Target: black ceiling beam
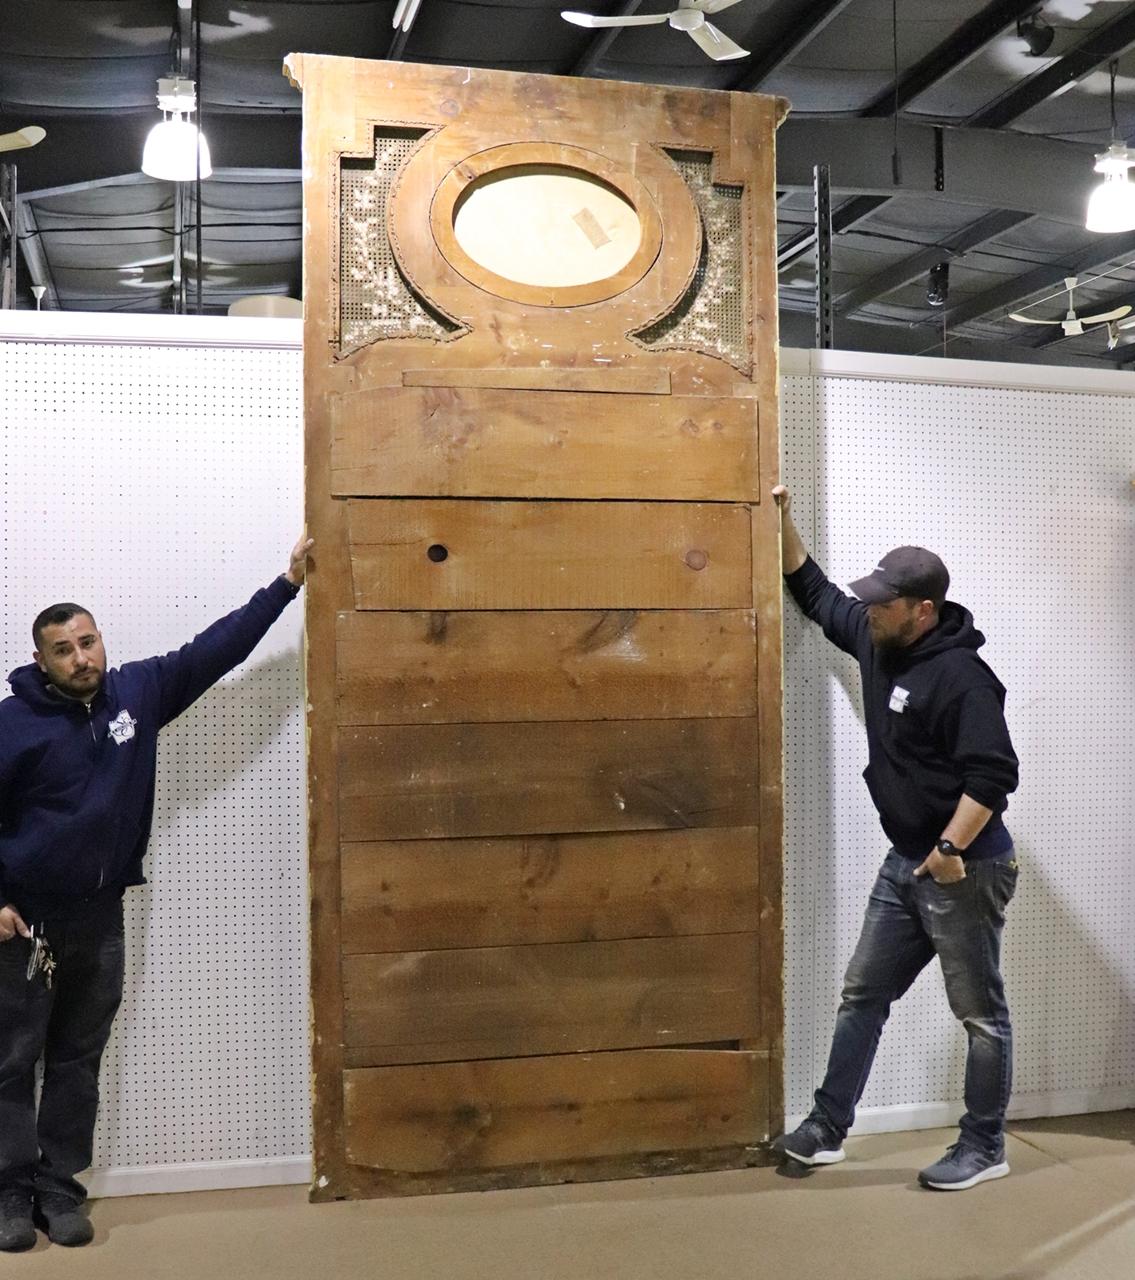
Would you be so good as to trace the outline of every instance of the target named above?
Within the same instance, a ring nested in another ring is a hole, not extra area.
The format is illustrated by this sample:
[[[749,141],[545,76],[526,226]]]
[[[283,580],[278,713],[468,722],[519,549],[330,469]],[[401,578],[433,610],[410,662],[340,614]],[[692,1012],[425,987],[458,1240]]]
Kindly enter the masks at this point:
[[[1035,0],[994,0],[942,42],[867,105],[859,114],[867,119],[885,116],[906,105],[934,84],[948,76],[971,59],[1006,28],[1035,7]],[[838,206],[832,216],[833,235],[840,234],[872,214],[888,202],[887,198],[857,197]],[[784,269],[812,250],[815,240],[814,232],[806,231],[796,236],[778,251],[778,269]]]
[[[579,59],[573,67],[570,74],[578,76],[586,76],[591,74],[603,58],[618,35],[621,28],[607,28],[598,30]],[[635,15],[641,6],[643,0],[626,0],[615,16],[626,17]]]
[[[1115,260],[1135,255],[1135,231],[1101,238],[1077,254],[1063,260],[1048,263],[973,296],[946,312],[947,324],[952,328],[995,311],[1007,308],[1034,293],[1053,288],[1061,278],[1091,272]]]
[[[971,116],[965,123],[976,126],[998,128],[1020,117],[1031,109],[1118,55],[1135,42],[1135,5],[1129,5],[1115,18],[1094,30],[1058,60],[1012,88]]]
[[[858,114],[869,117],[888,116],[895,110],[908,104],[935,84],[952,74],[969,61],[1008,27],[1037,8],[1037,0],[993,0],[918,62],[901,75],[897,82],[881,93]]]
[[[837,308],[841,315],[850,315],[869,303],[911,283],[927,273],[937,263],[961,255],[1030,219],[1034,215],[1013,210],[997,210],[968,225],[939,243],[920,250],[872,276],[837,300]]]
[[[807,45],[843,10],[850,4],[852,0],[817,0],[807,7],[799,19],[774,36],[770,44],[755,54],[743,73],[728,88],[738,91],[751,91],[756,89],[777,69]]]

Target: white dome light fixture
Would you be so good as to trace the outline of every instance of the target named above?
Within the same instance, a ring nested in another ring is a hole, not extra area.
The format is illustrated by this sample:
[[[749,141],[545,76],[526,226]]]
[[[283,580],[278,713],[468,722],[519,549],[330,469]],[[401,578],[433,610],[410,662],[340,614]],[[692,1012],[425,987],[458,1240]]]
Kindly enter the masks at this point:
[[[165,118],[150,131],[145,144],[141,168],[148,176],[173,182],[194,181],[199,175],[203,180],[213,173],[207,139],[189,118],[196,108],[195,82],[177,74],[159,79],[157,100]]]
[[[1135,152],[1116,140],[1107,150],[1096,157],[1095,172],[1104,175],[1104,180],[1093,190],[1089,199],[1086,221],[1086,230],[1099,233],[1117,233],[1135,229],[1135,185],[1130,181],[1129,170],[1135,163]]]
[[[1110,77],[1111,142],[1107,150],[1096,157],[1094,170],[1105,178],[1092,192],[1089,200],[1085,226],[1088,231],[1107,234],[1135,230],[1135,185],[1130,180],[1128,171],[1135,163],[1135,153],[1122,142],[1118,135],[1116,112],[1116,79],[1119,61],[1113,60],[1109,66]]]

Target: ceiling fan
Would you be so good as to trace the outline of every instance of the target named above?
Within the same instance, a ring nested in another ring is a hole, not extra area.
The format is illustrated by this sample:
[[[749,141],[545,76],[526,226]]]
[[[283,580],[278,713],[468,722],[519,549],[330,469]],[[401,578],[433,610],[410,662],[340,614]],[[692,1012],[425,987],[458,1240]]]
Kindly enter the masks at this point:
[[[1132,305],[1124,305],[1105,312],[1082,316],[1078,315],[1074,306],[1074,290],[1078,283],[1078,277],[1064,277],[1064,285],[1068,292],[1068,310],[1064,317],[1059,319],[1043,319],[1016,312],[1010,314],[1009,318],[1020,323],[1042,325],[1060,325],[1066,337],[1079,336],[1085,332],[1085,325],[1108,324],[1110,337],[1112,324],[1133,311]]]
[[[30,125],[6,134],[0,134],[0,153],[27,148],[38,144],[46,135],[46,131],[40,126]]]
[[[707,20],[705,15],[718,13],[741,1],[735,0],[681,0],[679,7],[670,13],[606,17],[574,11],[562,11],[561,16],[567,21],[579,26],[592,29],[653,25],[668,23],[671,28],[687,33],[709,57],[716,61],[724,61],[748,56],[749,52],[742,48]]]

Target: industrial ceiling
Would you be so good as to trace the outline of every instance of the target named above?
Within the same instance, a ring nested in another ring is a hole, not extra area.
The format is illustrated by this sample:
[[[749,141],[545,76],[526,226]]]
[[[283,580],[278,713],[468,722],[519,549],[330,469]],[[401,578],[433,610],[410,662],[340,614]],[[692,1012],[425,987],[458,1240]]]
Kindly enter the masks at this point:
[[[560,5],[538,0],[423,0],[409,33],[392,31],[395,0],[197,0],[196,12],[170,0],[4,0],[0,10],[0,133],[36,123],[48,131],[40,145],[15,153],[19,190],[20,306],[32,306],[30,284],[45,285],[44,307],[78,311],[167,312],[197,309],[196,253],[200,220],[201,309],[214,315],[247,294],[298,294],[301,286],[300,97],[281,73],[284,56],[301,51],[780,94],[793,109],[778,138],[778,227],[782,340],[786,345],[813,346],[815,329],[814,167],[827,164],[831,181],[834,342],[845,349],[1121,368],[1135,360],[1135,326],[1110,333],[1101,324],[1069,337],[1060,326],[1024,326],[1007,317],[1012,310],[1055,319],[1067,308],[1061,278],[1077,276],[1076,306],[1082,314],[1135,303],[1135,231],[1098,235],[1083,227],[1095,156],[1112,138],[1109,67],[1115,66],[1116,136],[1126,142],[1135,122],[1135,2],[1085,0],[743,0],[712,17],[723,32],[751,52],[748,58],[713,63],[694,42],[665,24],[589,32],[560,19]],[[179,43],[189,74],[200,68],[201,123],[211,145],[215,174],[202,184],[203,217],[198,221],[191,192],[140,173],[144,137],[158,118],[155,83],[172,69]],[[605,15],[665,12],[666,0],[571,0],[574,7]],[[928,302],[928,273],[948,262],[948,291],[941,306]]]

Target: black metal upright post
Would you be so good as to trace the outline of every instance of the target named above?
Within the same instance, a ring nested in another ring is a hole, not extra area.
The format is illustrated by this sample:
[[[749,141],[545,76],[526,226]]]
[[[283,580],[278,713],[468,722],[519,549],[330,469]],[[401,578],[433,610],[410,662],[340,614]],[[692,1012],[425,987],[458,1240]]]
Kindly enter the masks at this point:
[[[199,316],[203,311],[202,250],[202,233],[203,211],[200,153],[201,148],[200,141],[203,131],[203,93],[201,75],[201,27],[200,0],[194,0],[193,14],[194,22],[194,52],[195,64],[197,137],[195,151],[196,164],[195,195],[196,253],[196,312]]]
[[[832,349],[834,342],[832,287],[832,226],[829,165],[814,165],[815,274],[816,288],[816,347],[820,349]]]
[[[15,164],[0,164],[0,309],[12,309],[16,307],[18,249],[17,245],[16,168]]]

